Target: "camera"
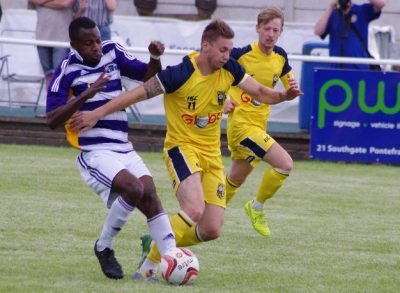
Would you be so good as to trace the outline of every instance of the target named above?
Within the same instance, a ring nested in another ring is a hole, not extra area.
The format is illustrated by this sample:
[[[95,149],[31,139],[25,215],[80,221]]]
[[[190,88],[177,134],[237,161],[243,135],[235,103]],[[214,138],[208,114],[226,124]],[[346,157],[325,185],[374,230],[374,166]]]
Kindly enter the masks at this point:
[[[343,10],[347,9],[348,5],[350,1],[351,0],[339,0],[338,3],[339,9]]]

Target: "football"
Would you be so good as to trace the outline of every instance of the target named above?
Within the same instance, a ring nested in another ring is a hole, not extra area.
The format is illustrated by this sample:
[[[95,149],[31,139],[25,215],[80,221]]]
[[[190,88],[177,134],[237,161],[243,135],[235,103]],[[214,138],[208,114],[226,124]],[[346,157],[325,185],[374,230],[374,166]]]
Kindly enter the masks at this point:
[[[164,280],[170,284],[177,285],[189,285],[193,283],[197,278],[199,273],[199,263],[197,258],[193,252],[188,249],[183,247],[179,248],[178,247],[170,250],[162,256],[160,264],[160,268],[161,275]]]

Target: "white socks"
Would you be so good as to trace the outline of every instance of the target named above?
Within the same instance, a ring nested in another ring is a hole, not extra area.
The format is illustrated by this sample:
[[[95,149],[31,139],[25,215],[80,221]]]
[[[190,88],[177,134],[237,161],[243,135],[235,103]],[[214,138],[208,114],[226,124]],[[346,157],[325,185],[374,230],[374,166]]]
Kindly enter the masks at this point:
[[[174,234],[172,230],[168,215],[164,212],[161,213],[148,220],[148,228],[151,236],[153,240],[152,244],[156,243],[161,256],[165,254],[169,249],[176,247],[176,243]],[[151,262],[147,257],[142,264],[139,269],[139,273],[144,273],[150,270],[157,271],[158,269],[158,263]]]
[[[108,215],[105,221],[101,235],[97,243],[97,250],[100,251],[104,250],[106,248],[112,248],[113,238],[119,233],[123,226],[127,221],[130,215],[135,208],[126,203],[120,195],[113,203],[110,208]]]
[[[147,221],[148,225],[149,232],[152,238],[155,242],[159,251],[161,256],[165,254],[168,249],[176,247],[175,235],[172,230],[168,215],[164,212],[160,213]]]

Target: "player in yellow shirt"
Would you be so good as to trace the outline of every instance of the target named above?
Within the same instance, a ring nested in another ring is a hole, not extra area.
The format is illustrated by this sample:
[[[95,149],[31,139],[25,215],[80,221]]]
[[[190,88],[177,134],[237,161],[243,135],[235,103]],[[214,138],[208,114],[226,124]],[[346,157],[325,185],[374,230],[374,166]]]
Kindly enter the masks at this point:
[[[233,45],[234,32],[223,20],[215,19],[207,25],[203,32],[200,51],[187,55],[180,64],[168,67],[136,89],[128,91],[92,112],[84,112],[76,116],[72,124],[75,129],[85,130],[90,128],[102,117],[132,104],[164,93],[164,103],[167,120],[167,131],[164,146],[164,158],[181,210],[170,218],[178,246],[189,246],[218,238],[221,232],[226,204],[223,166],[220,148],[220,125],[227,93],[230,87],[236,85],[250,93],[261,102],[273,104],[292,99],[302,94],[297,85],[293,84],[283,92],[275,91],[256,82],[230,55]],[[160,258],[157,248],[154,244],[149,254],[133,278],[153,281]]]
[[[256,165],[261,161],[267,162],[270,166],[264,173],[256,197],[245,204],[245,210],[250,219],[254,229],[261,235],[266,237],[270,235],[270,231],[265,220],[264,203],[275,194],[285,181],[293,167],[293,162],[288,152],[267,133],[267,123],[271,105],[263,104],[239,87],[233,87],[229,92],[231,99],[236,106],[228,115],[227,130],[228,146],[231,152],[232,165],[226,179],[227,205]],[[288,61],[286,52],[281,47],[275,46],[282,32],[284,21],[283,13],[280,8],[273,6],[268,6],[258,14],[256,30],[259,37],[258,41],[242,48],[234,48],[230,55],[239,62],[252,77],[260,83],[270,88],[274,88],[277,82],[281,80],[285,88],[289,88],[289,78],[293,77],[292,71]]]

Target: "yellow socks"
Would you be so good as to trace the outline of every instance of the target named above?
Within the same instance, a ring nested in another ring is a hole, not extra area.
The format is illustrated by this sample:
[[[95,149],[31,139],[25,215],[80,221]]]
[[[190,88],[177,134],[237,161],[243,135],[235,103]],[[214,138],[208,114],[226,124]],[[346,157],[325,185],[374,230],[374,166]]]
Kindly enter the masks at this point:
[[[226,195],[226,205],[228,205],[228,204],[235,195],[239,187],[237,186],[228,179],[228,176],[225,177]]]
[[[194,225],[188,229],[186,231],[182,238],[178,241],[177,242],[177,246],[180,247],[185,247],[195,245],[203,241],[198,233],[198,225],[196,224]]]
[[[266,170],[264,174],[260,185],[256,196],[256,201],[263,203],[268,199],[272,197],[276,192],[284,183],[289,174],[290,173],[283,170],[279,170],[279,173],[276,169],[272,168],[270,168]]]

